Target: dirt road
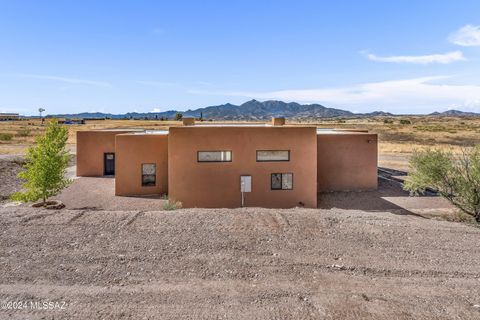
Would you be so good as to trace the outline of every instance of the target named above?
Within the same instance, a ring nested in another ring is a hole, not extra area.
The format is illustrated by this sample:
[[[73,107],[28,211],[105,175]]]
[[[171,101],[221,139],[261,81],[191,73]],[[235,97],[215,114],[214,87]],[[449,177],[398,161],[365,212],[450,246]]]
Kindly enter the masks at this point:
[[[0,301],[28,301],[64,303],[51,310],[0,310],[0,319],[262,319],[480,319],[480,249],[478,245],[480,229],[462,224],[391,213],[333,209],[294,209],[288,210],[246,209],[191,209],[165,212],[63,210],[59,211],[41,211],[25,207],[0,208]]]

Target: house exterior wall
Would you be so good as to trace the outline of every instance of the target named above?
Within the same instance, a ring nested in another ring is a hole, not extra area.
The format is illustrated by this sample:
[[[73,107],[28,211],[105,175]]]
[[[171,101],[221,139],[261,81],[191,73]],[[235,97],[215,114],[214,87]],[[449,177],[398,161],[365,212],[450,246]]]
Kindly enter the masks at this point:
[[[317,169],[317,144],[316,129],[312,127],[206,127],[173,127],[169,129],[168,146],[168,176],[169,198],[176,201],[180,201],[184,207],[222,207],[233,208],[241,206],[240,175],[248,175],[252,176],[252,193],[245,193],[245,205],[251,207],[255,206],[277,208],[285,208],[299,206],[301,202],[306,207],[316,208],[317,204],[317,191],[316,187]],[[256,150],[290,150],[290,162],[256,162]],[[197,162],[197,151],[223,151],[232,151],[232,162]],[[271,190],[271,173],[293,173],[293,190]]]
[[[377,188],[377,134],[351,133],[343,133],[341,134],[318,134],[317,139],[318,158],[317,163],[317,175],[318,191],[354,191],[373,190]]]
[[[148,195],[168,193],[168,135],[164,134],[120,134],[116,136],[116,164],[115,187],[115,194],[121,196]],[[156,164],[156,181],[155,186],[142,186],[142,164],[152,164]]]
[[[77,151],[77,176],[99,177],[104,175],[104,153],[115,153],[115,135],[128,132],[130,131],[77,131],[77,141],[76,145]]]

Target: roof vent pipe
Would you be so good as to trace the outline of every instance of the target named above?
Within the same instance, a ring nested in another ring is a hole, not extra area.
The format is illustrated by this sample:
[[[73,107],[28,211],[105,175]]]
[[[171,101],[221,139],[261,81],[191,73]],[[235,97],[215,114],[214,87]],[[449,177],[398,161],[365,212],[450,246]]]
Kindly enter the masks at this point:
[[[195,124],[195,118],[193,117],[183,117],[182,120],[184,126],[191,126]]]
[[[275,126],[283,126],[285,123],[285,118],[283,117],[273,117],[272,120],[272,125]]]

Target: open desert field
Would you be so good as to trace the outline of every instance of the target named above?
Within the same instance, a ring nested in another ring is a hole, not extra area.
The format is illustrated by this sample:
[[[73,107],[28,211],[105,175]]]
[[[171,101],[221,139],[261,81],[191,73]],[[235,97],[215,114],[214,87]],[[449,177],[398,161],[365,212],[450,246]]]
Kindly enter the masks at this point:
[[[396,116],[394,117],[355,118],[336,118],[313,122],[299,121],[291,121],[286,123],[294,125],[313,125],[323,128],[356,129],[368,130],[379,134],[379,166],[401,170],[408,170],[408,158],[414,150],[428,147],[450,149],[459,151],[464,147],[480,144],[480,117],[466,117]],[[44,128],[37,118],[33,120],[0,122],[0,154],[12,154],[21,155],[33,142],[36,136],[43,133]],[[181,125],[176,121],[134,120],[97,120],[93,121],[87,121],[85,125],[69,125],[69,149],[75,153],[75,132],[82,130],[102,129],[111,128],[129,128],[166,129],[170,126]]]
[[[477,245],[480,229],[464,224],[437,220],[388,209],[377,211],[332,208],[318,209],[184,209],[175,211],[107,210],[74,207],[58,211],[47,211],[22,206],[0,208],[0,271],[2,278],[0,285],[0,301],[46,301],[60,304],[64,307],[53,310],[0,310],[0,318],[5,319],[399,319],[478,319],[480,315],[480,250]]]

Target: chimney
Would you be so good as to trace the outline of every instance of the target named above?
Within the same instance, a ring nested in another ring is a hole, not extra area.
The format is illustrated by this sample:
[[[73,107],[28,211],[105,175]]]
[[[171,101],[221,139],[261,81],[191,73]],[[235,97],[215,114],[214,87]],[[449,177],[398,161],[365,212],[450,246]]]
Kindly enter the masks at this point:
[[[283,117],[273,117],[272,120],[272,125],[275,126],[283,126],[285,123],[285,118]]]
[[[182,120],[184,126],[193,126],[195,123],[195,118],[193,117],[183,117]]]

